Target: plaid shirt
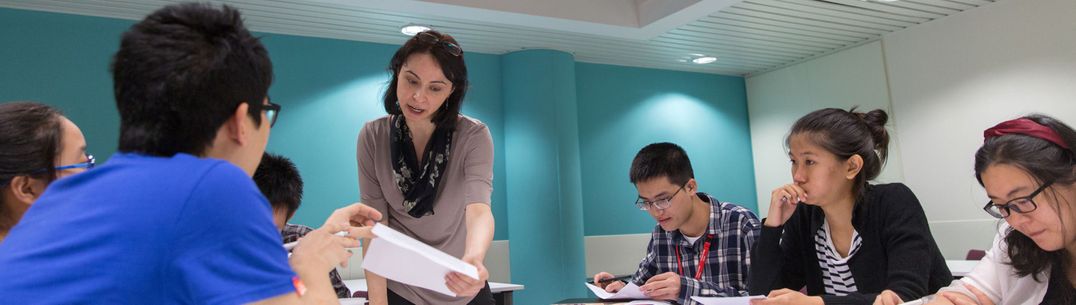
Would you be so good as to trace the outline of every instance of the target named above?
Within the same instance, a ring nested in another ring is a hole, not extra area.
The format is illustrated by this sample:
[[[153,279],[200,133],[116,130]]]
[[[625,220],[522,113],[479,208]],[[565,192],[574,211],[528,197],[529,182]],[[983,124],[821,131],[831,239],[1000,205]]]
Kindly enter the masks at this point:
[[[751,248],[759,235],[761,224],[756,215],[748,209],[726,202],[721,202],[707,194],[699,192],[698,196],[711,205],[710,221],[705,235],[692,244],[678,231],[667,232],[656,226],[649,244],[647,255],[630,281],[640,286],[653,276],[668,272],[679,273],[681,267],[683,272],[680,276],[680,291],[677,300],[680,304],[691,305],[700,304],[689,298],[693,296],[747,296],[747,290]],[[709,233],[714,235],[701,279],[695,278],[701,253]],[[678,258],[676,253],[678,248],[683,266],[678,265]]]
[[[284,244],[296,241],[313,230],[311,227],[287,223],[281,232]],[[329,274],[332,285],[337,294],[338,298],[348,298],[352,297],[350,290],[346,286],[343,282],[337,270],[333,269]]]

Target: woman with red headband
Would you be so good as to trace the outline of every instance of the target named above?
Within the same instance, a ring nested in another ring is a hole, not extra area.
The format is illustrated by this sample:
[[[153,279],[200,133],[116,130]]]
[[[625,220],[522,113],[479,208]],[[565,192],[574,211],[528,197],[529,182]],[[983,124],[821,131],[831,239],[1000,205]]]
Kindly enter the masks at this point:
[[[1001,123],[985,131],[985,142],[976,154],[975,169],[976,177],[991,199],[983,208],[989,215],[1006,220],[991,249],[971,273],[941,291],[935,299],[927,304],[938,305],[1016,305],[1047,305],[1076,304],[1076,202],[1076,158],[1073,148],[1076,143],[1076,131],[1058,120],[1042,115],[1033,115]]]

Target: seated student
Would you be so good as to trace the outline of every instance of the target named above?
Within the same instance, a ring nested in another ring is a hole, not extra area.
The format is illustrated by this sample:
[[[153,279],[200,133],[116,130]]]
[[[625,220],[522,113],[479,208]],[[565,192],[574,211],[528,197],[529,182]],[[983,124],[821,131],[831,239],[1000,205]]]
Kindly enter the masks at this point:
[[[793,183],[776,188],[772,193],[768,216],[764,221],[760,239],[753,249],[750,294],[768,294],[767,300],[754,300],[756,305],[789,304],[896,304],[932,293],[952,280],[952,276],[931,234],[923,209],[912,191],[901,183],[871,185],[868,181],[878,177],[886,158],[889,139],[885,126],[888,116],[883,110],[874,110],[866,113],[830,108],[812,112],[795,122],[787,139]],[[806,285],[807,295],[798,291]]]
[[[92,168],[94,164],[93,157],[86,154],[86,141],[80,129],[56,109],[46,105],[30,102],[8,102],[0,105],[0,189],[0,244],[4,240],[10,230],[17,224],[24,214],[52,181]]]
[[[266,48],[244,28],[239,12],[229,7],[220,8],[207,4],[177,4],[156,11],[124,33],[112,64],[113,86],[121,122],[118,152],[98,169],[55,181],[27,212],[0,247],[0,304],[236,304],[257,302],[262,304],[339,303],[326,274],[351,256],[347,248],[358,247],[358,238],[371,238],[369,228],[352,228],[351,223],[373,224],[381,215],[371,208],[358,204],[335,210],[322,227],[303,238],[289,259],[281,244],[280,235],[271,222],[269,204],[250,179],[261,158],[280,106],[268,102],[267,93],[273,76]],[[333,235],[346,230],[350,237]]]
[[[301,204],[303,192],[303,181],[298,170],[292,161],[285,157],[265,152],[253,176],[254,182],[269,202],[272,208],[272,218],[277,230],[281,232],[284,244],[297,241],[314,229],[304,225],[286,223],[295,213]],[[343,282],[337,270],[333,269],[329,274],[334,289],[338,298],[351,298],[351,292]]]
[[[990,215],[1005,220],[1006,224],[995,239],[993,246],[971,272],[942,290],[930,305],[967,304],[996,305],[1067,305],[1076,304],[1076,204],[1076,132],[1069,126],[1053,118],[1042,115],[1031,115],[1001,123],[985,131],[985,140],[975,157],[975,175],[991,199],[983,209]]]
[[[644,147],[634,158],[630,171],[630,179],[640,194],[635,206],[649,213],[658,223],[652,234],[647,253],[630,281],[640,286],[640,290],[652,299],[673,300],[682,304],[697,304],[690,296],[740,296],[746,294],[749,265],[751,261],[749,252],[758,235],[760,224],[758,218],[749,210],[734,204],[720,201],[711,195],[699,191],[688,156],[682,148],[672,143],[655,143]],[[595,283],[610,292],[619,291],[626,283],[618,281],[602,285],[600,280],[614,277],[606,271],[594,275]]]

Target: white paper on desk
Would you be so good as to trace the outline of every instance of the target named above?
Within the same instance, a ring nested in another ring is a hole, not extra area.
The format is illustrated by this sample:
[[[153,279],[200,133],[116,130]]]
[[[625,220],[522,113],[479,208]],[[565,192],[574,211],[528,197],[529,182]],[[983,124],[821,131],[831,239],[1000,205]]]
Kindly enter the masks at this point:
[[[602,288],[586,282],[587,287],[601,299],[650,299],[642,293],[637,285],[633,283],[629,283],[624,287],[620,289],[617,293],[611,293],[606,291]]]
[[[626,305],[673,305],[669,302],[656,300],[637,300],[626,303]]]
[[[391,280],[405,284],[429,289],[450,296],[457,296],[445,284],[445,276],[451,272],[458,272],[478,280],[478,272],[476,267],[450,255],[381,224],[376,224],[372,229],[372,233],[378,236],[372,240],[362,263],[363,268]]]
[[[767,298],[763,295],[756,295],[758,296],[735,297],[703,297],[693,296],[692,299],[704,305],[750,305],[750,300],[757,299],[763,299]]]

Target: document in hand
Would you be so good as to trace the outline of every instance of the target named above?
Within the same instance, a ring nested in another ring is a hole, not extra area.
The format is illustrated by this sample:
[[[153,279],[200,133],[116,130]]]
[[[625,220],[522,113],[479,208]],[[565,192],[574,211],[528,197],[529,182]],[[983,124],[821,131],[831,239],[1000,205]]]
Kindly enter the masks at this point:
[[[692,299],[704,305],[750,305],[750,300],[757,299],[765,299],[766,297],[762,295],[756,295],[758,296],[735,297],[703,297],[693,296]]]
[[[601,299],[650,299],[642,293],[637,285],[629,282],[626,286],[622,288],[616,293],[611,293],[606,291],[602,288],[592,284],[586,283],[587,287]]]
[[[450,255],[381,224],[376,224],[371,231],[378,237],[374,237],[361,264],[363,268],[391,280],[405,284],[429,289],[450,296],[458,296],[445,285],[445,276],[450,272],[458,272],[478,280],[478,272],[476,267]]]

